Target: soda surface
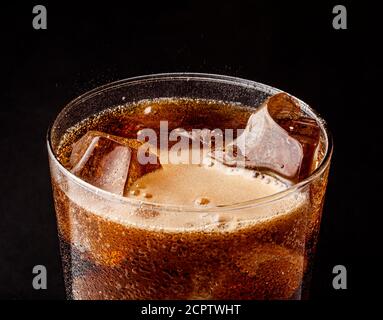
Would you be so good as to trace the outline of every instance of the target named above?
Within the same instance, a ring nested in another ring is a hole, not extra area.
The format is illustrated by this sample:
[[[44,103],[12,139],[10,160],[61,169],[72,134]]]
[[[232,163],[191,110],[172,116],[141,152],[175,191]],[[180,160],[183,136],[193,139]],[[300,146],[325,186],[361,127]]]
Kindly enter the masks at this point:
[[[309,189],[297,190],[280,199],[260,205],[235,206],[286,191],[291,184],[275,175],[241,168],[231,168],[217,162],[212,165],[192,164],[182,161],[176,164],[163,162],[159,155],[162,166],[144,174],[120,192],[127,200],[98,194],[68,179],[52,176],[68,297],[76,299],[292,299],[300,297],[303,277],[307,270],[307,234],[319,226],[322,196],[314,200]],[[151,128],[159,135],[161,128],[160,121],[166,120],[169,131],[179,128],[189,131],[193,129],[233,129],[236,138],[235,129],[244,129],[254,109],[243,106],[217,101],[174,98],[142,101],[135,104],[117,107],[85,120],[69,130],[62,140],[56,154],[59,160],[68,170],[72,170],[71,156],[75,143],[88,132],[95,131],[123,138],[136,139],[140,130]],[[325,188],[324,182],[315,189],[317,193]],[[177,142],[168,143],[167,151]],[[158,144],[152,150],[160,150]]]

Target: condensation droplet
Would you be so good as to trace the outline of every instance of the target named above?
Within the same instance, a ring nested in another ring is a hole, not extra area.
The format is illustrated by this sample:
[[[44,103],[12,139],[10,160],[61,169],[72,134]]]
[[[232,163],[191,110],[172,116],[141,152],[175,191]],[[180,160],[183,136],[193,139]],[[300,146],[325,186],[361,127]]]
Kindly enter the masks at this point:
[[[136,183],[135,187],[139,189],[144,189],[147,187],[141,182],[137,182],[139,183]]]
[[[209,204],[210,202],[211,201],[207,198],[203,197],[199,198],[194,202],[198,205],[200,205],[204,206]]]
[[[134,190],[131,190],[130,193],[132,196],[138,196],[140,194],[140,190],[136,190],[138,189]]]
[[[145,114],[150,114],[152,110],[152,107],[148,106],[150,107],[145,108],[144,113]]]

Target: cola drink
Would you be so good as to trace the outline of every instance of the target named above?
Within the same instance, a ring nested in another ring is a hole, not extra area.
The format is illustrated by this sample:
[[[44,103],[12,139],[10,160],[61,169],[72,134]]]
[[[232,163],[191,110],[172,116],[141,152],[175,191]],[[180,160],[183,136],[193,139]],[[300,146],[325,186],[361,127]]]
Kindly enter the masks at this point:
[[[91,110],[92,103],[85,104],[86,99],[80,99],[69,105],[57,119],[51,130],[49,144],[51,173],[67,296],[71,299],[300,299],[306,294],[319,228],[331,152],[328,135],[320,119],[297,100],[286,94],[272,95],[261,91],[254,94],[259,98],[255,105],[234,101],[182,96],[152,98],[126,102],[125,95],[119,94],[120,104],[102,101],[101,111]],[[68,122],[70,112],[78,116],[80,109],[87,110],[80,117]],[[192,76],[184,83],[197,82],[200,78]],[[115,93],[102,90],[104,95],[116,97]],[[296,109],[288,113],[289,103]],[[200,152],[205,146],[209,147],[208,152]],[[174,84],[174,75],[167,81]],[[233,86],[239,85],[232,78]]]

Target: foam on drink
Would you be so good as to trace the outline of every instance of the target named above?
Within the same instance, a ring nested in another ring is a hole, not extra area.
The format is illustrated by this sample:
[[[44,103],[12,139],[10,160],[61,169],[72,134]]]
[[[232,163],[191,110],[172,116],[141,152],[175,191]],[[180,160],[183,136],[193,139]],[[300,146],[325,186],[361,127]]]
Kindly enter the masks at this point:
[[[131,187],[131,191],[138,191],[138,193],[129,193],[127,197],[132,198],[145,200],[145,194],[151,194],[150,202],[158,204],[174,205],[190,207],[206,208],[210,208],[218,206],[226,206],[258,199],[275,194],[286,189],[287,185],[270,176],[259,175],[256,177],[253,171],[248,170],[241,168],[230,168],[219,164],[209,167],[198,165],[180,164],[176,165],[172,164],[164,164],[161,170],[157,170],[142,177]]]

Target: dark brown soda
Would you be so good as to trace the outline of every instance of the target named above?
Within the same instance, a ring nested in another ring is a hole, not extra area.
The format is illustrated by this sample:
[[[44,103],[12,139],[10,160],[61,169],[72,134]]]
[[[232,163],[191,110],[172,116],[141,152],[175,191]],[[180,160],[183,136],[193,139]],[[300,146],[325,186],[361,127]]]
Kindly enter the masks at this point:
[[[301,292],[316,243],[316,234],[319,226],[327,175],[326,171],[318,182],[296,192],[307,194],[307,200],[293,210],[268,220],[228,230],[223,226],[215,230],[185,229],[177,231],[142,227],[120,223],[104,217],[72,199],[68,193],[68,180],[59,178],[53,174],[52,178],[64,272],[68,298],[75,299],[295,299],[301,298]],[[244,129],[251,112],[251,108],[223,102],[181,98],[145,101],[108,110],[84,121],[69,130],[62,140],[56,154],[60,162],[69,169],[69,160],[73,143],[91,129],[118,136],[135,139],[139,130],[149,128],[159,131],[159,121],[168,120],[170,132],[174,128],[192,129]],[[150,224],[150,218],[159,214],[156,210],[143,209],[134,211]]]

